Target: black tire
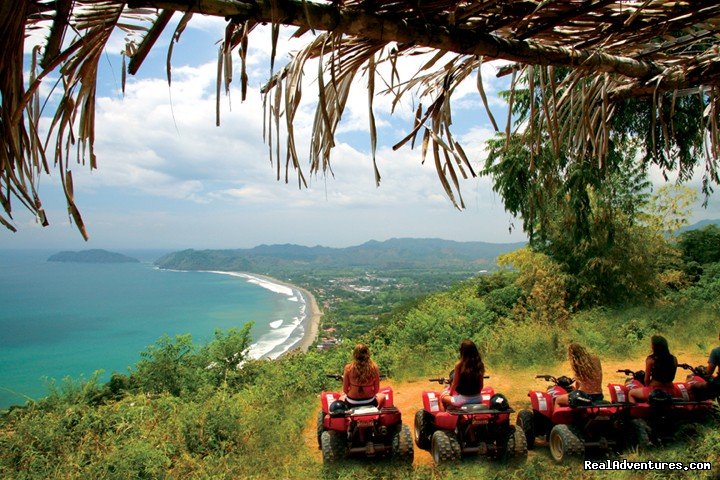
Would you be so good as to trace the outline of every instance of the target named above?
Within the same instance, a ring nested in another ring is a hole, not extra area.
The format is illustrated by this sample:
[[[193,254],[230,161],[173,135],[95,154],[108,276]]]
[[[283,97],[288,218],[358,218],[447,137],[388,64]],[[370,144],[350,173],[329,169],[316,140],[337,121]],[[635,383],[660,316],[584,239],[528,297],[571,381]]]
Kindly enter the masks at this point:
[[[424,410],[420,410],[415,413],[414,428],[414,436],[415,444],[420,448],[424,450],[429,450],[431,446],[432,426],[431,422],[429,420],[428,415]]]
[[[523,430],[526,439],[527,449],[533,449],[535,445],[535,437],[536,439],[534,420],[534,413],[532,410],[524,409],[519,412],[516,421],[516,426]]]
[[[566,458],[582,458],[584,455],[585,447],[582,438],[569,425],[560,424],[553,427],[549,435],[550,452],[555,461],[559,463],[563,462]]]
[[[502,455],[502,460],[508,460],[516,458],[523,458],[527,457],[528,449],[525,435],[523,429],[518,427],[506,438],[504,448],[501,449]]]
[[[431,452],[435,463],[439,465],[445,463],[459,461],[461,456],[461,449],[458,441],[454,435],[445,431],[440,430],[433,433],[431,441]]]
[[[392,442],[392,457],[394,461],[410,464],[412,464],[414,458],[413,439],[409,426],[403,424],[400,430],[393,435]]]
[[[321,410],[322,411],[318,412],[316,425],[317,433],[318,448],[322,450],[321,436],[324,430],[323,422],[324,418],[324,412]]]
[[[346,441],[343,434],[341,432],[331,431],[324,431],[321,435],[321,446],[323,461],[325,463],[335,463],[345,458],[346,454]]]
[[[639,450],[646,449],[652,446],[651,438],[650,437],[651,429],[644,419],[632,419],[630,422],[628,436],[628,446],[631,448],[635,448]]]

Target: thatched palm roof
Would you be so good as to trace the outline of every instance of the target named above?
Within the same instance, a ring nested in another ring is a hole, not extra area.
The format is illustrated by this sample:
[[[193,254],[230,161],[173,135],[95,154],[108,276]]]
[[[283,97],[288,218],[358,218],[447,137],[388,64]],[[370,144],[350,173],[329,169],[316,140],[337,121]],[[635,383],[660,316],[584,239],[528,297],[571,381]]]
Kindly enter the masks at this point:
[[[418,108],[415,122],[397,148],[421,138],[423,158],[430,151],[444,189],[457,206],[462,204],[458,189],[458,176],[476,175],[461,146],[452,136],[450,99],[457,84],[476,74],[479,94],[496,129],[510,133],[510,121],[500,127],[487,106],[479,66],[495,58],[515,62],[501,70],[499,75],[512,74],[514,88],[523,74],[526,89],[537,93],[526,134],[528,143],[550,138],[554,145],[570,144],[577,157],[603,159],[607,152],[608,125],[618,103],[630,98],[649,97],[659,113],[656,121],[671,130],[674,104],[679,96],[698,95],[706,107],[696,120],[707,130],[704,162],[707,181],[718,183],[720,56],[720,4],[715,0],[672,1],[668,0],[472,0],[456,2],[441,0],[354,0],[330,2],[303,0],[18,0],[0,4],[0,91],[2,95],[0,169],[0,199],[5,213],[0,222],[12,231],[12,202],[19,201],[47,223],[35,186],[38,178],[55,163],[62,177],[70,213],[85,236],[82,220],[73,200],[72,178],[68,165],[73,144],[77,146],[77,159],[95,166],[94,139],[95,83],[100,55],[113,30],[120,28],[129,33],[127,72],[135,74],[162,31],[171,24],[177,41],[193,14],[215,15],[227,19],[219,71],[227,84],[232,78],[232,53],[238,51],[242,64],[240,81],[245,95],[247,79],[244,66],[250,31],[261,22],[273,24],[273,42],[277,42],[279,25],[298,26],[297,37],[310,32],[307,47],[270,79],[264,90],[271,117],[268,126],[276,131],[271,150],[280,177],[281,162],[297,171],[299,184],[305,183],[294,141],[293,120],[300,101],[302,68],[309,59],[322,58],[310,160],[310,173],[329,168],[336,129],[356,73],[368,74],[371,144],[374,158],[376,139],[372,102],[376,94],[375,71],[383,61],[393,65],[389,91],[398,98],[415,91],[429,103]],[[59,72],[62,93],[48,136],[41,137],[38,128],[40,113],[39,83],[52,71]],[[409,78],[401,78],[394,66],[398,56],[437,51],[436,55]],[[47,35],[43,47],[31,52],[24,51],[24,37],[34,28]],[[285,157],[280,159],[280,124],[286,132]],[[37,64],[24,66],[23,61],[30,53]],[[569,75],[556,76],[557,67],[569,68]],[[32,73],[27,84],[22,72],[29,67]]]

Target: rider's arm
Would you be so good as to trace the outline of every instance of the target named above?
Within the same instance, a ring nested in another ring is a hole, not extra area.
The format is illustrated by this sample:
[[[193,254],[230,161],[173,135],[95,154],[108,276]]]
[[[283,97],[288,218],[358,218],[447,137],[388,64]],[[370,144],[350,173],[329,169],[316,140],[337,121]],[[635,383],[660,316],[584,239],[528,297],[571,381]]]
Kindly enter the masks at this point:
[[[459,380],[460,375],[458,366],[456,365],[454,369],[454,372],[452,382],[449,390],[450,394],[454,394],[457,390],[457,387]]]
[[[344,370],[343,377],[343,392],[347,395],[348,392],[350,387],[350,380],[349,375],[350,377],[349,370],[349,366],[346,366]]]
[[[373,380],[373,389],[375,393],[378,393],[380,388],[380,378],[379,369],[378,371],[377,369],[376,374]]]
[[[652,371],[654,364],[654,360],[652,357],[648,357],[646,360],[645,374],[644,383],[645,386],[649,386],[652,376]]]
[[[712,376],[714,373],[717,366],[718,368],[718,356],[716,350],[718,349],[713,349],[710,354],[708,361],[708,365],[707,370],[709,376]]]

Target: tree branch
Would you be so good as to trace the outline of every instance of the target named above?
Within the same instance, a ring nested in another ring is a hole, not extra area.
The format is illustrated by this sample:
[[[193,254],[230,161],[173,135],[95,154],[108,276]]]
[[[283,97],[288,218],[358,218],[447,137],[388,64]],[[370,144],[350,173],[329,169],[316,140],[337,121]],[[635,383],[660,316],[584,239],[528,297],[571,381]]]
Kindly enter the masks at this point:
[[[654,62],[636,60],[631,58],[563,47],[544,46],[527,40],[506,39],[480,31],[459,29],[448,24],[442,25],[373,14],[360,9],[339,7],[335,4],[321,4],[299,0],[260,0],[253,2],[226,0],[131,0],[127,3],[132,7],[150,7],[191,12],[214,16],[235,17],[242,20],[252,19],[258,22],[270,22],[337,32],[362,38],[387,42],[394,41],[464,54],[483,56],[487,58],[508,60],[527,64],[564,66],[592,71],[613,73],[636,79],[645,79],[661,73],[664,69]]]

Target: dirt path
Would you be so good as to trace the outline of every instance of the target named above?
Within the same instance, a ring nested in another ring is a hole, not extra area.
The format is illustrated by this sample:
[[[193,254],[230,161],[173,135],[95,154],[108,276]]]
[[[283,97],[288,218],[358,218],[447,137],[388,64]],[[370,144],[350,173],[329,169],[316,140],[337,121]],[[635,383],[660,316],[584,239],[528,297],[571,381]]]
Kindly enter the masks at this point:
[[[548,384],[542,380],[535,379],[536,374],[550,374],[556,376],[571,373],[568,362],[564,362],[553,368],[513,368],[503,371],[488,370],[490,378],[486,380],[486,385],[492,386],[497,393],[503,393],[509,400],[510,404],[516,412],[529,406],[528,390],[544,390]],[[400,409],[404,422],[413,430],[413,421],[416,411],[422,407],[422,392],[427,390],[440,391],[439,385],[422,379],[402,382],[387,381],[382,384],[390,386],[394,389],[395,405]],[[604,383],[620,383],[625,379],[625,375],[615,371],[626,368],[637,369],[644,368],[644,357],[631,360],[603,360]],[[321,453],[317,447],[316,430],[317,409],[309,420],[304,435],[305,443],[319,463],[323,461]],[[679,362],[697,365],[705,364],[707,360],[706,355],[689,354],[681,349],[673,352],[678,358]],[[416,447],[414,465],[432,464],[433,460],[430,453]],[[530,455],[547,455],[547,449],[540,448],[530,453]],[[678,368],[676,379],[684,378],[686,371]],[[515,413],[511,418],[511,423],[515,423]]]

